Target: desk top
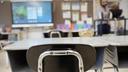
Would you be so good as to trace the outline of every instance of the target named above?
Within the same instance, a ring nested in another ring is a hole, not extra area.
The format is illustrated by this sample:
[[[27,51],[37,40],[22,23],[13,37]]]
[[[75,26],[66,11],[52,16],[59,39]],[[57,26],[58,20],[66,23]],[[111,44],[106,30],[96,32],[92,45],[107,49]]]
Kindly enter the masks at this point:
[[[37,45],[48,44],[66,44],[64,43],[73,44],[88,44],[95,47],[99,47],[108,46],[109,44],[109,42],[104,40],[101,39],[103,38],[97,37],[70,37],[66,38],[48,38],[36,39],[26,40],[18,41],[14,43],[4,47],[4,50],[24,50],[28,49],[33,46]]]
[[[4,47],[4,50],[26,50],[33,46],[37,45],[50,44],[66,44],[64,43],[73,44],[86,44],[90,45],[94,47],[104,47],[109,45],[122,46],[128,46],[128,36],[104,36],[100,37],[74,37],[60,38],[49,38],[35,39],[30,39],[32,40],[28,39],[29,40],[25,39],[27,40],[18,41],[14,43]]]
[[[128,35],[123,35],[121,36],[113,36],[103,37],[103,39],[111,43],[111,45],[120,46],[128,46]]]

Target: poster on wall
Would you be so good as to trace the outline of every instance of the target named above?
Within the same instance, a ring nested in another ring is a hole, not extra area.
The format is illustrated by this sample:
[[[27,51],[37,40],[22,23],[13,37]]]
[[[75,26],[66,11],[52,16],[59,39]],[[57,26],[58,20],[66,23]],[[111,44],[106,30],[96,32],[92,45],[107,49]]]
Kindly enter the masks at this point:
[[[63,13],[63,17],[64,19],[71,18],[71,12],[69,11],[64,11]]]
[[[78,21],[79,19],[79,12],[72,12],[72,21]]]
[[[70,3],[69,2],[66,2],[62,3],[62,10],[70,10],[71,8],[70,7]]]
[[[79,2],[76,2],[72,3],[71,7],[73,11],[74,10],[80,10],[80,3]]]
[[[88,8],[87,10],[88,6],[87,8],[88,5],[87,2],[83,2],[85,3],[81,3],[81,12],[87,12]]]

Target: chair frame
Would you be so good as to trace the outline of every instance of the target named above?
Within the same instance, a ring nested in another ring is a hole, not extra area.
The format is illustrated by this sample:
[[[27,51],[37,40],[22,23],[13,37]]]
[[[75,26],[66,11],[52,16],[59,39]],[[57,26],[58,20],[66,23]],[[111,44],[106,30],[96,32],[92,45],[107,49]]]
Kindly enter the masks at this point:
[[[52,31],[51,30],[50,37],[51,38],[54,38],[52,37],[54,33],[55,34],[58,34],[58,37],[61,38],[61,36],[60,32],[54,31],[56,32]]]
[[[48,56],[67,56],[65,55],[69,56],[67,55],[72,55],[76,57],[78,59],[79,67],[79,72],[84,72],[84,66],[83,61],[81,56],[78,52],[71,50],[61,50],[55,51],[57,50],[54,50],[50,51],[46,51],[41,54],[40,55],[38,59],[38,69],[37,67],[38,71],[37,69],[38,72],[42,72],[43,70],[42,64],[43,65],[42,63],[45,57]]]

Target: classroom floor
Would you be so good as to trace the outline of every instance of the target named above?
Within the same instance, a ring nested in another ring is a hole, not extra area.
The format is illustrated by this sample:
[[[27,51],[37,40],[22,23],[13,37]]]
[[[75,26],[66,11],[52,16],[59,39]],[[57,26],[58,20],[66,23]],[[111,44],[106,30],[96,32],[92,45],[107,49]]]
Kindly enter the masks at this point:
[[[119,68],[119,72],[128,72],[128,62],[125,62],[123,66],[122,64],[123,67]],[[0,72],[11,72],[9,67],[8,66],[4,66],[2,67],[1,65],[3,64],[0,64],[0,68]],[[104,72],[114,72],[114,69],[110,68],[108,69],[104,69]],[[86,71],[89,72],[94,72],[94,70],[88,70],[90,71]],[[22,72],[29,72],[26,70],[24,71],[19,71]]]
[[[9,63],[7,60],[7,53],[3,51],[0,51],[0,72],[11,72],[11,70],[8,63]],[[119,64],[122,66],[118,66],[121,68],[119,68],[119,72],[128,72],[128,59],[127,61],[123,61]],[[110,68],[111,69],[104,69],[104,72],[114,72],[114,70]],[[94,72],[94,70],[88,70],[90,71],[86,71],[89,72]],[[26,70],[24,71],[19,71],[22,72],[28,72]],[[107,65],[108,65],[108,64],[107,63]]]
[[[11,72],[9,68],[10,67],[1,67],[0,65],[0,72]],[[128,72],[128,68],[121,68],[120,67],[119,72]],[[114,72],[114,70],[112,69],[104,69],[104,72]],[[86,71],[89,72],[94,72],[94,70],[88,70],[90,71]]]
[[[119,67],[119,72],[128,72],[128,61],[127,61],[122,62],[121,60],[121,64],[119,63],[120,64]],[[113,70],[112,65],[108,64],[104,64],[105,69],[104,70],[103,72],[114,72],[114,68]],[[96,72],[93,70],[88,70],[90,71],[86,71],[89,72]],[[116,71],[115,70],[115,72],[116,72]]]
[[[128,72],[128,68],[123,68],[125,69],[119,69],[119,72]],[[112,69],[105,69],[104,72],[114,72],[114,70]],[[95,72],[92,70],[88,70],[90,71],[86,71],[89,72]]]
[[[11,72],[8,67],[1,67],[0,65],[0,72]],[[120,71],[118,72],[128,72],[128,68],[122,68],[118,70]],[[114,70],[112,69],[105,69],[104,72],[114,72]],[[94,72],[94,70],[88,70],[90,71],[86,71],[89,72]]]

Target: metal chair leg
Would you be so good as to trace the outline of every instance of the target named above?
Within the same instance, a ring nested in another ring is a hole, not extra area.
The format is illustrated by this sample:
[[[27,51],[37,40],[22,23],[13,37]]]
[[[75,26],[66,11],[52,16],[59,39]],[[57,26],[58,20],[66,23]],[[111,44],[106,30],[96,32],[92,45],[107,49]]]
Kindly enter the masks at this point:
[[[119,70],[117,66],[114,66],[114,72],[119,72]]]
[[[97,72],[97,69],[94,69],[95,72]]]
[[[98,68],[100,69],[95,69],[95,72],[103,72],[103,68]]]

